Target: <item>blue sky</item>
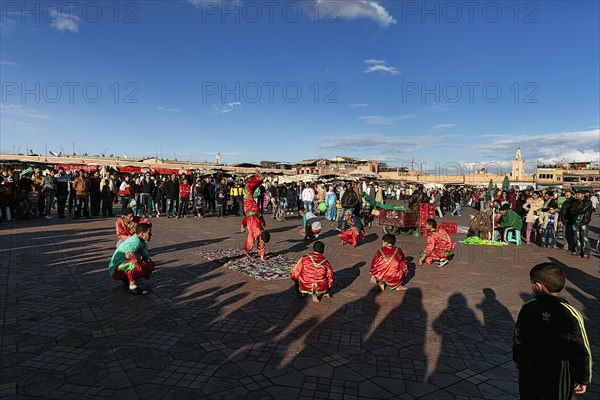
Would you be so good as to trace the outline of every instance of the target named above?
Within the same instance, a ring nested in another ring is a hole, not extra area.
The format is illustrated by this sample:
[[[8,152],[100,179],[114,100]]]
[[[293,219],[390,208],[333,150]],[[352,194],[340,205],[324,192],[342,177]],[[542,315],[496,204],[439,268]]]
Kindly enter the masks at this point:
[[[218,151],[225,163],[268,160],[299,161],[303,159],[341,155],[382,160],[398,166],[423,161],[428,165],[455,163],[467,165],[497,162],[504,166],[520,145],[526,160],[598,161],[600,157],[600,53],[599,3],[594,1],[476,2],[468,7],[465,2],[355,1],[196,1],[1,2],[1,31],[0,62],[2,86],[0,147],[3,153],[24,152],[26,144],[36,152],[52,151],[78,152],[174,158],[181,160],[212,161]]]

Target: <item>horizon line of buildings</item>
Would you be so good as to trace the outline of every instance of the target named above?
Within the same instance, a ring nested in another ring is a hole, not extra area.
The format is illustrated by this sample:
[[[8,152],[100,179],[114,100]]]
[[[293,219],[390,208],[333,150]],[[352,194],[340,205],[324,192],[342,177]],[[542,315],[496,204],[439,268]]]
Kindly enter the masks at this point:
[[[511,162],[511,170],[504,172],[498,165],[484,164],[480,169],[470,165],[461,166],[455,163],[450,163],[448,168],[438,168],[434,171],[423,170],[423,162],[417,170],[414,161],[408,166],[390,166],[384,162],[342,156],[338,156],[328,159],[323,158],[306,160],[296,163],[273,161],[262,161],[258,164],[248,163],[224,164],[220,162],[220,154],[216,155],[215,163],[168,160],[153,157],[141,158],[54,154],[46,157],[35,154],[26,155],[0,154],[0,163],[25,163],[73,165],[108,165],[112,167],[151,168],[158,171],[176,170],[197,171],[223,171],[231,173],[246,174],[254,172],[258,168],[267,173],[289,175],[334,176],[351,178],[364,177],[372,179],[444,184],[485,185],[491,180],[500,185],[507,175],[511,182],[523,184],[536,184],[544,186],[564,186],[589,185],[600,190],[600,168],[589,168],[595,163],[562,163],[554,165],[536,165],[534,173],[526,173],[524,161],[520,147],[515,151],[515,157]],[[496,171],[490,172],[490,167]]]

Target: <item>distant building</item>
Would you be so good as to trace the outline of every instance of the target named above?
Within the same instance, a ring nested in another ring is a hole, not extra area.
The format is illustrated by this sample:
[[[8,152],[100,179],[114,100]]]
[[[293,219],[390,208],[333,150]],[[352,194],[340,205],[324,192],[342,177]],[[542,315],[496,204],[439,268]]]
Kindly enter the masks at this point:
[[[163,160],[162,159],[154,158],[146,158],[138,161],[148,164],[163,164]]]
[[[293,164],[287,162],[271,161],[260,161],[260,166],[264,168],[268,168],[280,170],[291,170],[293,165]]]
[[[514,181],[520,181],[524,179],[525,175],[525,162],[522,158],[522,153],[520,147],[516,151],[515,159],[512,162],[512,166],[511,179]]]
[[[294,165],[298,174],[312,174],[316,175],[335,174],[347,174],[356,170],[367,171],[375,173],[378,173],[379,163],[373,160],[360,160],[352,157],[340,156],[336,156],[330,159],[314,159],[302,161]]]

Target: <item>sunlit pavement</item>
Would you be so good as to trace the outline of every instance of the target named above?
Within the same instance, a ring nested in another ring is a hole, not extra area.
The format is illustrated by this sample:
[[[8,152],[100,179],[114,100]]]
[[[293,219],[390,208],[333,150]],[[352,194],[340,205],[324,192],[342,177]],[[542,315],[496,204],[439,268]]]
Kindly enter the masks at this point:
[[[0,397],[24,399],[391,399],[517,399],[517,378],[510,351],[515,320],[524,298],[530,297],[529,270],[535,263],[552,260],[566,268],[568,282],[563,295],[584,314],[595,360],[599,360],[600,280],[598,253],[586,260],[557,249],[542,249],[534,245],[491,247],[458,245],[456,258],[445,267],[417,267],[404,292],[380,292],[369,284],[370,260],[380,244],[381,227],[367,227],[365,240],[356,248],[338,245],[334,224],[325,221],[322,239],[326,245],[326,255],[336,271],[334,297],[317,303],[295,297],[290,280],[260,282],[193,253],[201,250],[241,248],[246,235],[239,233],[241,218],[228,216],[224,219],[152,219],[154,226],[150,252],[158,267],[150,280],[140,282],[150,293],[145,296],[132,296],[108,276],[107,265],[115,246],[114,219],[13,221],[0,225],[0,309],[1,346]],[[268,251],[297,258],[308,250],[297,230],[298,218],[278,222],[266,215],[272,238]],[[407,256],[416,258],[426,239],[399,234],[398,239]],[[599,217],[595,214],[590,232],[593,247],[600,232]],[[593,382],[584,398],[599,398],[600,386]],[[467,212],[461,217],[443,218],[466,226]],[[456,234],[454,240],[464,240],[465,234]]]

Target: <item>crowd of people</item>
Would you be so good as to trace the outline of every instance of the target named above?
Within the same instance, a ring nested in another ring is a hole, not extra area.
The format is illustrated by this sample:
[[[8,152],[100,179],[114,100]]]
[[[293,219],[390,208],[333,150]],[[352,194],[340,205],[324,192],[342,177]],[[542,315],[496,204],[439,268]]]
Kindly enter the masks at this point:
[[[599,201],[598,195],[587,191],[579,191],[567,190],[561,193],[549,191],[544,188],[538,191],[531,188],[519,190],[513,187],[506,191],[497,190],[488,196],[485,206],[479,215],[475,216],[470,225],[470,235],[481,235],[486,239],[490,239],[489,235],[508,243],[512,234],[516,238],[522,238],[522,242],[526,244],[536,244],[544,248],[556,248],[559,234],[564,240],[563,248],[573,254],[586,258],[590,258],[589,225],[592,215],[598,208]]]

